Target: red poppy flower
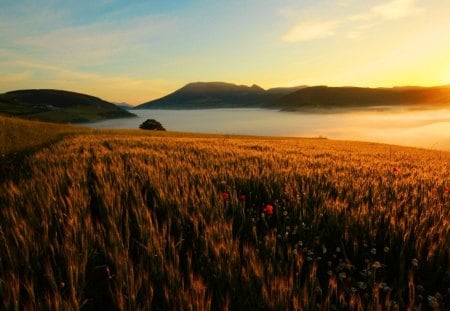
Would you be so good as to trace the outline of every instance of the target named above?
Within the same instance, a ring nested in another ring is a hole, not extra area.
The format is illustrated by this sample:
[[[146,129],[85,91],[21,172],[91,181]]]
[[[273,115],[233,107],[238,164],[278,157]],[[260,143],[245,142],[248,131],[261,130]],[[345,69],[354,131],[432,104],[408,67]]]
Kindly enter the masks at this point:
[[[240,194],[239,200],[242,201],[242,202],[246,200],[246,197],[243,193],[241,196]]]
[[[447,185],[444,189],[445,194],[446,193],[450,193],[448,192],[450,191],[448,186]]]
[[[273,213],[273,206],[269,204],[267,204],[263,210],[264,213],[268,215],[272,215]]]
[[[393,170],[394,173],[398,173],[400,170],[396,167],[394,167]]]
[[[222,199],[225,200],[229,199],[230,197],[229,193],[225,192],[223,192],[222,195]]]

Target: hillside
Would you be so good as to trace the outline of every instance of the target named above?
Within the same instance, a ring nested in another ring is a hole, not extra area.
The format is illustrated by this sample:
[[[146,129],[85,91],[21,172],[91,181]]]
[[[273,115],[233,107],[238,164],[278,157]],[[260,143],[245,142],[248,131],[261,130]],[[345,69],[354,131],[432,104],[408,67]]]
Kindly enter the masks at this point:
[[[199,82],[188,84],[180,89],[164,97],[139,105],[133,109],[191,109],[214,108],[231,108],[254,107],[259,107],[267,101],[265,90],[256,85],[250,87],[220,82]]]
[[[133,130],[129,131],[95,131],[79,132],[45,145],[17,161],[0,165],[0,202],[2,213],[0,220],[0,310],[69,310],[272,310],[394,310],[421,309],[448,310],[450,277],[450,202],[448,166],[450,153],[377,144],[316,139],[298,139],[201,135]],[[23,136],[46,124],[20,120]],[[61,127],[70,132],[73,128]]]
[[[59,140],[68,135],[73,135],[79,133],[84,133],[93,132],[90,129],[66,124],[58,124],[46,122],[27,120],[15,117],[9,117],[0,115],[0,158],[8,156],[15,153],[26,151],[35,150],[45,145],[47,145]]]
[[[219,82],[200,82],[189,84],[166,96],[140,105],[133,109],[192,109],[215,108],[249,108],[247,107],[277,109],[289,111],[318,109],[361,108],[381,106],[446,105],[450,104],[450,87],[446,86],[440,87],[405,87],[383,88],[338,87],[316,86],[311,87],[301,86],[286,88],[274,88],[265,90],[255,85],[251,87]]]
[[[282,96],[290,94],[301,89],[307,88],[309,86],[303,85],[299,86],[291,87],[281,87],[271,88],[266,91],[267,94],[277,96]]]
[[[113,103],[120,108],[127,110],[132,109],[134,106],[130,104],[124,102],[122,103]]]
[[[434,105],[450,105],[450,87],[409,87],[387,88],[369,88],[347,87],[338,87],[316,86],[301,89],[280,98],[272,107],[286,110],[319,109],[342,108],[355,108],[379,106],[387,106]]]
[[[8,92],[0,95],[0,113],[32,119],[47,121],[66,123],[78,123],[94,121],[113,118],[130,117],[135,115],[110,103],[93,96],[73,92],[57,90],[43,89],[41,90],[21,90]]]

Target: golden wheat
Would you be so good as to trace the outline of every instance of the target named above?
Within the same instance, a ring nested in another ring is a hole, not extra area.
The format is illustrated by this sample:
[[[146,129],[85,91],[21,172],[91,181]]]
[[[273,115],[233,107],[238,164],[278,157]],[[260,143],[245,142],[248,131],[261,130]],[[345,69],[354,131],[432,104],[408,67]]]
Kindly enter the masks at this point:
[[[342,142],[319,139],[273,139],[241,137],[208,137],[158,133],[110,132],[72,136],[46,147],[25,159],[23,169],[16,168],[13,176],[0,183],[1,218],[0,223],[0,309],[94,310],[101,309],[136,310],[201,310],[218,309],[331,310],[389,310],[431,307],[446,308],[449,302],[450,211],[449,176],[450,154],[378,144]],[[273,213],[264,208],[272,205]]]

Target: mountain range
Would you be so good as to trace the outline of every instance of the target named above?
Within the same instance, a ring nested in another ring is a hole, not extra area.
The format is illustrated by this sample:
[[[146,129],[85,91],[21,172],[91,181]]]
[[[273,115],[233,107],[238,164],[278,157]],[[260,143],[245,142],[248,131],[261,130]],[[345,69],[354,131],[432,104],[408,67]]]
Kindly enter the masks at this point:
[[[274,88],[266,90],[256,85],[246,86],[220,82],[198,82],[189,84],[161,98],[138,105],[133,109],[191,109],[214,108],[266,108],[293,111],[299,110],[353,108],[362,108],[380,106],[400,106],[404,105],[413,106],[421,105],[426,106],[446,105],[450,104],[450,86],[432,87],[404,87],[382,88],[342,87],[315,86],[311,87],[303,86],[288,88]]]
[[[304,87],[302,86],[287,88],[275,88],[266,90],[255,84],[251,86],[239,85],[221,82],[197,82],[190,83],[170,94],[161,98],[144,103],[135,107],[134,109],[191,109],[214,108],[257,108],[276,103],[278,99],[285,95],[290,94]]]
[[[187,85],[161,98],[147,102],[132,108],[125,104],[114,104],[93,96],[69,91],[47,89],[37,90],[21,90],[8,92],[0,95],[0,114],[4,114],[47,121],[69,123],[79,123],[97,121],[105,119],[131,117],[136,116],[130,112],[136,109],[191,109],[234,108],[262,108],[289,111],[316,111],[320,112],[333,111],[340,109],[357,109],[383,106],[432,108],[450,105],[450,86],[424,87],[363,88],[355,87],[299,86],[295,87],[264,89],[256,85],[247,86],[221,82],[194,82]]]
[[[450,104],[450,86],[434,87],[405,87],[383,88],[334,87],[319,86],[302,89],[287,95],[283,96],[275,103],[274,108],[278,108],[286,110],[323,109],[348,108],[359,108],[385,106],[411,106],[432,107]]]

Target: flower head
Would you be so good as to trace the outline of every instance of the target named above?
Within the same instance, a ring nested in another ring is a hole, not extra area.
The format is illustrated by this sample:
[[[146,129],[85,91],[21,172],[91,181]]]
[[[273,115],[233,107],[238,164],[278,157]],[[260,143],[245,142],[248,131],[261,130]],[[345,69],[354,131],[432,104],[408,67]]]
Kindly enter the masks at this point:
[[[269,204],[268,204],[264,207],[263,212],[268,215],[272,215],[273,213],[273,206]]]
[[[239,200],[242,202],[246,201],[246,196],[243,194],[242,193],[239,197]]]
[[[227,192],[223,192],[222,194],[222,198],[224,201],[229,199],[230,197],[229,193]]]

